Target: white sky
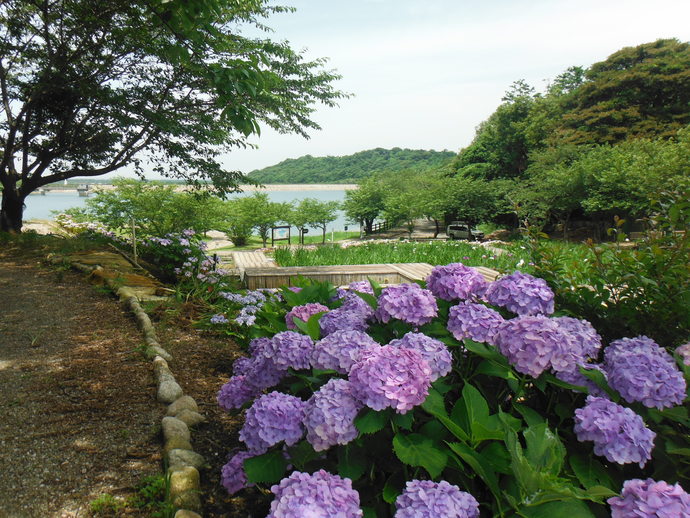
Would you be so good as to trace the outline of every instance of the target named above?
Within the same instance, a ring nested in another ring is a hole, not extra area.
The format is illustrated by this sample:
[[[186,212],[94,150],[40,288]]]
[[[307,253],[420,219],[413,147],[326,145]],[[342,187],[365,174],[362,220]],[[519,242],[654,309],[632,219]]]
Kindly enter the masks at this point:
[[[541,92],[548,81],[572,65],[587,66],[600,61],[621,48],[670,37],[690,42],[690,0],[387,0],[287,0],[283,3],[297,7],[296,13],[278,15],[266,21],[274,30],[273,39],[288,40],[295,49],[306,49],[308,58],[329,57],[329,65],[344,77],[336,86],[355,95],[335,108],[320,107],[314,117],[323,129],[313,133],[310,140],[265,130],[256,142],[258,150],[236,150],[223,161],[227,168],[247,172],[307,154],[315,156],[344,155],[376,147],[447,150],[457,151],[471,142],[476,126],[493,112],[513,80],[524,79]]]

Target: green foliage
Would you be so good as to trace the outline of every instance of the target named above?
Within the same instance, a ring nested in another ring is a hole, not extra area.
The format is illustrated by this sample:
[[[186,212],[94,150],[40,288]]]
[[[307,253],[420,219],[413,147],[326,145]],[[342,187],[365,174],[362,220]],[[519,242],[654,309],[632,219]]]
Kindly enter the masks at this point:
[[[145,165],[162,176],[181,179],[197,187],[210,183],[221,193],[234,192],[242,178],[241,173],[223,168],[217,158],[235,147],[247,146],[248,136],[259,133],[260,123],[278,131],[304,134],[320,127],[311,119],[317,103],[333,106],[346,95],[331,86],[339,76],[324,69],[325,59],[307,60],[286,43],[273,41],[263,34],[250,38],[244,34],[269,31],[261,20],[276,12],[286,12],[291,9],[271,6],[267,0],[228,2],[217,0],[155,0],[150,2],[110,1],[96,7],[88,0],[38,5],[30,0],[7,0],[0,8],[0,51],[4,121],[0,129],[0,182],[3,187],[0,229],[20,231],[23,201],[30,192],[44,185],[72,177],[99,176],[130,165],[141,174]]]
[[[336,201],[320,201],[317,199],[308,197],[301,200],[292,207],[285,217],[288,223],[298,228],[302,244],[306,227],[320,228],[322,231],[322,243],[325,243],[326,237],[326,228],[329,223],[336,220],[338,216],[337,211],[340,207],[340,203]]]
[[[643,470],[634,465],[617,465],[592,454],[591,444],[578,441],[573,429],[573,411],[584,404],[587,389],[578,389],[546,373],[536,379],[516,371],[496,347],[468,340],[456,341],[445,326],[449,304],[439,300],[441,308],[438,317],[417,331],[445,342],[454,356],[452,372],[434,382],[424,403],[401,415],[390,408],[380,411],[364,407],[353,422],[360,435],[347,444],[316,453],[306,440],[287,449],[288,460],[281,443],[244,463],[249,481],[265,487],[281,480],[291,469],[312,472],[321,468],[351,479],[368,514],[382,518],[393,516],[393,504],[409,479],[445,480],[472,494],[481,503],[482,513],[497,517],[598,517],[607,515],[606,500],[619,492],[625,479],[651,477],[660,480],[685,482],[690,476],[686,463],[690,450],[688,407],[684,405],[662,411],[631,405],[657,435],[651,463]],[[336,309],[341,304],[328,284],[305,281],[301,291],[280,290],[284,301],[272,300],[257,315],[257,325],[247,332],[252,336],[270,336],[285,329],[284,316],[293,307],[315,301]],[[290,372],[275,389],[306,399],[331,378],[339,376],[335,371],[307,370]],[[411,329],[393,320],[387,323],[371,323],[367,333],[383,344]],[[297,328],[315,339],[319,314]],[[689,208],[670,203],[674,224],[680,224]],[[625,404],[602,376],[596,381],[618,401]]]
[[[358,183],[363,180],[378,172],[396,173],[400,171],[426,169],[441,166],[449,162],[455,154],[448,151],[437,151],[415,150],[395,148],[389,150],[380,148],[364,151],[352,155],[336,157],[314,157],[308,155],[295,159],[288,159],[275,165],[249,173],[249,178],[254,181],[267,184],[278,183]]]
[[[380,215],[384,209],[384,202],[387,192],[384,184],[381,180],[381,174],[364,181],[360,184],[359,189],[346,191],[343,207],[347,218],[351,221],[360,223],[367,231],[371,231],[371,228],[374,221]]]
[[[681,128],[690,122],[690,44],[673,39],[661,39],[654,42],[621,49],[610,56],[604,61],[596,63],[587,70],[586,79],[580,87],[576,89],[566,104],[558,141],[580,144],[598,143],[614,143],[631,138],[650,137],[671,137]]]
[[[673,193],[662,193],[655,204],[656,211],[647,221],[648,228],[642,241],[634,248],[624,246],[627,238],[622,229],[624,221],[618,218],[612,232],[616,239],[613,244],[589,245],[589,253],[585,259],[565,263],[557,250],[545,246],[538,241],[531,242],[537,273],[548,281],[554,290],[558,305],[571,313],[590,320],[606,339],[615,339],[624,336],[648,335],[667,347],[678,345],[690,336],[690,239],[686,230],[690,227],[690,204],[687,190]]]
[[[426,262],[433,265],[446,264],[459,261],[470,266],[484,266],[501,271],[514,271],[522,258],[522,270],[529,271],[527,251],[514,246],[507,254],[495,255],[479,244],[472,244],[455,241],[449,242],[434,242],[420,243],[399,241],[390,243],[367,243],[344,247],[328,245],[312,249],[279,247],[275,250],[274,257],[281,266],[339,265],[354,264],[375,264],[417,262]]]
[[[130,234],[133,219],[137,228],[137,235],[141,237],[159,237],[171,233],[179,233],[186,229],[192,229],[201,233],[217,228],[221,219],[222,203],[216,196],[177,192],[175,187],[157,182],[147,182],[130,179],[115,179],[113,183],[114,189],[100,190],[86,201],[86,208],[67,211],[81,220],[98,221],[113,230]]]

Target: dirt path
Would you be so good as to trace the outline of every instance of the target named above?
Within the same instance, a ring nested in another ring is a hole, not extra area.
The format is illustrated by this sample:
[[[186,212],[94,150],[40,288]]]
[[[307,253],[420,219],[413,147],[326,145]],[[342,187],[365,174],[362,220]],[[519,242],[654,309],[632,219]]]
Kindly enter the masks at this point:
[[[161,472],[159,425],[163,409],[155,402],[155,385],[149,365],[136,350],[141,343],[140,335],[132,320],[111,297],[86,284],[82,276],[68,271],[56,271],[40,267],[35,259],[18,258],[3,250],[0,254],[0,518],[39,518],[91,516],[91,502],[105,494],[127,497],[144,476]]]

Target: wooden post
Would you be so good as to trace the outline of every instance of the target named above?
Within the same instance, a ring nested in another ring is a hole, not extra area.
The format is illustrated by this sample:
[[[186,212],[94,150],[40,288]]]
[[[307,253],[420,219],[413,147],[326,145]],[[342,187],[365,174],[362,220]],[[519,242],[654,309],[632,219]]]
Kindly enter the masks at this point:
[[[137,245],[136,240],[135,219],[133,218],[131,219],[132,231],[132,242],[133,252],[134,262],[138,267]]]

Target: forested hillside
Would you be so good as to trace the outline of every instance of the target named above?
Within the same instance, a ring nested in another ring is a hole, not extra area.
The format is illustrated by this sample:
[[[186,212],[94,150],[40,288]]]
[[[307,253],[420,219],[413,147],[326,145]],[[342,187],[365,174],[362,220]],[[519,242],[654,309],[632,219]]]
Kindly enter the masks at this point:
[[[359,190],[348,193],[345,208],[350,218],[368,225],[376,219],[413,222],[415,218],[428,217],[438,221],[440,229],[444,219],[465,219],[476,223],[489,222],[512,226],[525,225],[568,236],[573,234],[605,236],[617,216],[625,220],[624,231],[632,231],[640,226],[639,220],[651,215],[656,202],[675,192],[675,197],[686,198],[690,185],[690,43],[666,39],[619,50],[588,68],[573,66],[554,79],[544,92],[539,92],[520,79],[512,85],[493,114],[478,126],[474,140],[458,154],[449,167],[388,175],[384,173],[362,182]]]
[[[356,183],[368,177],[377,172],[397,172],[407,170],[419,170],[439,167],[449,163],[456,154],[450,151],[414,150],[397,148],[389,149],[376,148],[345,156],[315,157],[308,155],[295,159],[289,159],[269,167],[248,173],[251,179],[265,184],[282,183]]]

